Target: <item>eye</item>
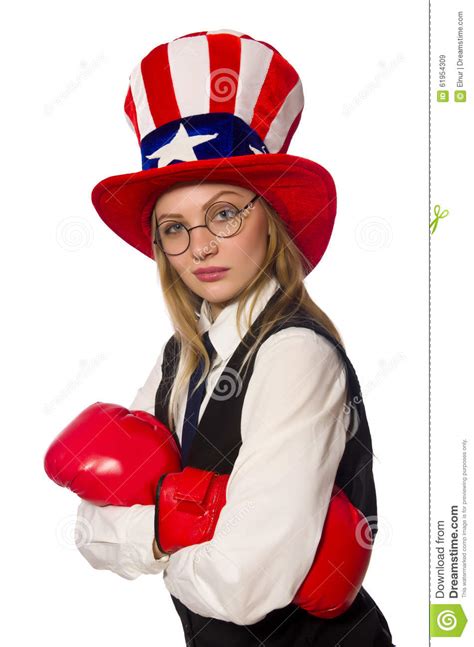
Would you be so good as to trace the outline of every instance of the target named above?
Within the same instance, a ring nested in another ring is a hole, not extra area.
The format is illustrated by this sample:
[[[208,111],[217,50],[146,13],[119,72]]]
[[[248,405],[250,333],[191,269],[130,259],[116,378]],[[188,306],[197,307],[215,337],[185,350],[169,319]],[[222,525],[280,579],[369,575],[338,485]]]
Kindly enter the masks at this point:
[[[237,208],[233,205],[225,203],[213,205],[210,210],[210,219],[213,221],[217,220],[222,222],[234,218],[238,213]]]
[[[164,234],[167,235],[174,232],[172,230],[176,227],[181,227],[183,226],[179,223],[174,223],[174,224],[163,228],[164,230]],[[179,229],[178,232],[179,234]]]
[[[227,217],[228,218],[234,217],[236,214],[236,210],[231,208],[227,208],[229,209],[224,209],[218,212],[217,216],[222,216],[222,214],[225,214]]]

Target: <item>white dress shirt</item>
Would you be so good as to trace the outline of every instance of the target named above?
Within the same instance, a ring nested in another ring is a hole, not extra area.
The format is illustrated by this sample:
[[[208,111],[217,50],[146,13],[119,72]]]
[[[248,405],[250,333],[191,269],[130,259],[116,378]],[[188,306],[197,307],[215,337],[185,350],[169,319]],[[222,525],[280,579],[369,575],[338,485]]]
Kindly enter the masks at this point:
[[[288,327],[270,336],[259,348],[243,405],[241,423],[242,444],[228,481],[226,499],[211,540],[181,549],[169,556],[155,561],[152,550],[154,531],[154,506],[137,505],[124,509],[114,506],[100,508],[87,502],[80,503],[79,512],[90,525],[89,538],[78,548],[94,567],[111,570],[131,580],[143,573],[163,572],[167,590],[198,614],[243,625],[256,623],[268,613],[291,602],[312,565],[323,527],[338,466],[344,451],[350,418],[349,407],[344,407],[347,396],[346,369],[335,348],[325,338],[306,328]],[[208,330],[216,354],[206,381],[206,391],[199,413],[201,419],[220,375],[240,342],[236,319],[237,303],[225,307],[213,322],[208,302],[203,300],[198,327],[201,335]],[[153,413],[156,391],[161,380],[162,352],[143,387],[139,389],[129,409],[140,409]],[[271,277],[252,312],[252,324],[280,284]],[[181,440],[187,393],[182,393],[175,432]],[[244,318],[250,309],[247,303],[242,322],[242,335],[248,331]]]

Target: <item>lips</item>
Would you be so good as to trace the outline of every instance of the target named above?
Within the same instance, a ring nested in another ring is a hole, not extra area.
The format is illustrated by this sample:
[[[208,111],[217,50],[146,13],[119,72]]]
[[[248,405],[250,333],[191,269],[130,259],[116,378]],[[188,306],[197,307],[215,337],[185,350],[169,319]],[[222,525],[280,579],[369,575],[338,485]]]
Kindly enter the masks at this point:
[[[227,268],[221,269],[217,271],[211,270],[211,268],[206,268],[205,272],[203,271],[195,272],[195,276],[201,281],[215,281],[223,278],[228,270]]]
[[[218,266],[209,266],[209,267],[197,269],[194,273],[195,275],[210,274],[228,270],[229,268]]]

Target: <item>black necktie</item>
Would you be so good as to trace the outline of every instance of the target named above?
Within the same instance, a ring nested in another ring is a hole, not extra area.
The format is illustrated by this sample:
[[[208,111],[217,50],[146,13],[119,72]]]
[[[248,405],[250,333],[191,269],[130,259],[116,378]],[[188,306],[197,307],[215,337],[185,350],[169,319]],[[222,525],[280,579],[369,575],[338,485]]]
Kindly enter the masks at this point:
[[[200,408],[204,397],[206,385],[204,380],[195,393],[191,394],[204,371],[204,360],[202,357],[200,362],[190,378],[187,402],[182,432],[182,439],[181,462],[182,468],[186,467],[192,442],[197,431],[199,414]],[[202,339],[211,362],[212,362],[215,350],[210,340],[208,332],[205,332]]]

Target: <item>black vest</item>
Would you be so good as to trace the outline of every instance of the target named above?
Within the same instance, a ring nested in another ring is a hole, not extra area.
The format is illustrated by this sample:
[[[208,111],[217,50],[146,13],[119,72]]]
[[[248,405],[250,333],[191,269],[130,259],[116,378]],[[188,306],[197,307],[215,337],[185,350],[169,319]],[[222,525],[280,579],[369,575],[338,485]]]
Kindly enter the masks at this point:
[[[178,598],[170,595],[181,620],[188,647],[294,647],[314,645],[332,647],[392,647],[391,635],[386,620],[378,607],[363,587],[350,607],[345,613],[334,619],[320,619],[291,603],[283,608],[273,610],[257,623],[243,626],[213,618],[205,618],[188,609]],[[338,350],[346,366],[348,382],[348,402],[351,412],[348,440],[334,482],[344,490],[350,501],[366,516],[375,538],[377,530],[377,511],[375,487],[372,470],[372,443],[359,383],[356,373],[343,348],[322,326],[301,310],[274,325],[262,340],[261,344],[271,335],[284,328],[296,326],[310,328],[330,341]],[[245,368],[238,387],[230,397],[210,398],[198,426],[200,433],[195,435],[186,465],[223,474],[231,473],[242,443],[240,427],[243,403],[254,365],[256,352]],[[165,346],[162,365],[162,379],[156,393],[155,416],[169,426],[167,411],[169,389],[173,383],[179,358],[179,343],[173,334]],[[226,365],[215,388],[221,394],[232,384],[250,345],[257,336],[265,310],[279,296],[279,288],[267,303]]]

